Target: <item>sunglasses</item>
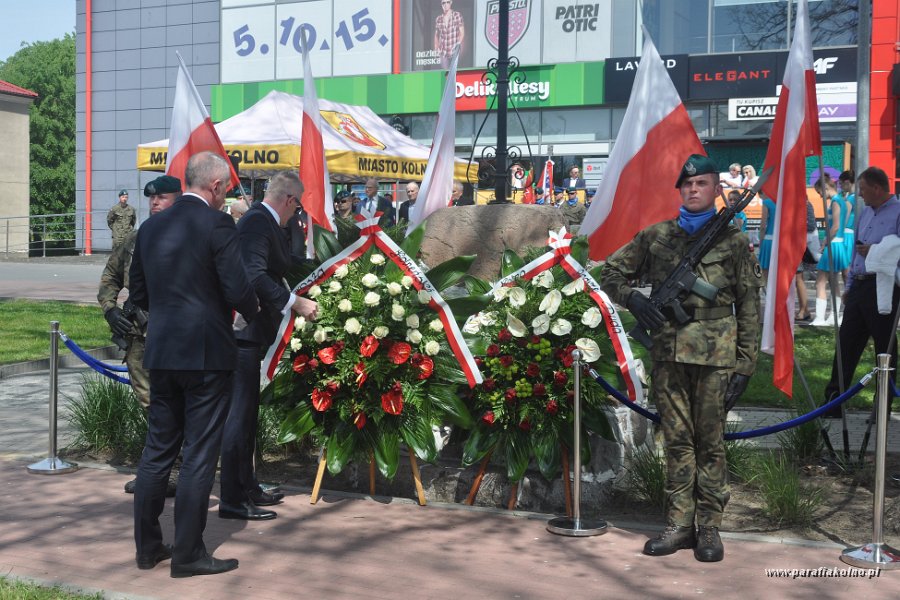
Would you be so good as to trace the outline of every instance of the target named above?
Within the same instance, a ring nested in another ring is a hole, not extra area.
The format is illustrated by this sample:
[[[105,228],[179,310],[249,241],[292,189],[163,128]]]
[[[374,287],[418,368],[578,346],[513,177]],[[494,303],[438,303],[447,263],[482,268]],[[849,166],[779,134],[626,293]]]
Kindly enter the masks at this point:
[[[337,204],[343,204],[351,202],[349,198],[341,198],[343,199],[338,199],[334,200],[334,203]]]

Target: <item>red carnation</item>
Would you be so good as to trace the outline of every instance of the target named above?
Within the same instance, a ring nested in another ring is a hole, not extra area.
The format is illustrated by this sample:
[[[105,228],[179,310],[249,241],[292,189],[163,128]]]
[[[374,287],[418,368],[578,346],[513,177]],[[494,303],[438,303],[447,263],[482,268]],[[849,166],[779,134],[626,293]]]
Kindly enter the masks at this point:
[[[337,343],[332,346],[321,349],[318,353],[318,356],[322,363],[329,365],[335,362],[342,348]]]
[[[533,385],[532,392],[534,396],[544,396],[547,392],[545,384],[541,383],[537,383]]]
[[[323,412],[329,409],[332,403],[332,395],[330,392],[316,388],[312,392],[311,398],[313,406],[318,412]]]
[[[514,402],[517,397],[517,391],[513,388],[508,388],[505,393],[505,398],[507,402]]]
[[[514,358],[510,355],[504,355],[499,358],[500,363],[502,367],[507,368],[511,366],[514,362]]]
[[[354,373],[357,375],[356,380],[358,387],[362,387],[367,378],[367,372],[366,374],[365,364],[362,362],[358,362],[354,367]]]
[[[365,337],[362,341],[360,348],[360,354],[364,357],[371,357],[375,353],[379,346],[378,340],[374,335],[370,335]]]
[[[510,331],[506,328],[502,328],[497,335],[497,339],[502,343],[508,342],[512,339],[512,335]]]
[[[562,371],[556,371],[554,374],[554,385],[558,387],[564,387],[568,380],[568,377],[566,373]]]
[[[499,345],[495,344],[491,344],[487,347],[486,352],[487,356],[492,357],[499,355],[500,351]]]
[[[361,429],[366,425],[367,419],[365,412],[357,412],[353,417],[353,422],[357,429]]]
[[[493,425],[495,421],[495,417],[494,412],[490,410],[485,412],[481,420],[485,423],[489,425]]]
[[[392,386],[391,390],[381,395],[383,409],[387,414],[398,415],[402,412],[403,406],[403,399],[401,383],[397,382]]]
[[[551,415],[556,415],[559,409],[558,402],[554,399],[550,399],[546,405],[546,411]]]
[[[483,384],[484,389],[488,391],[492,391],[496,389],[496,381],[492,378],[488,378],[484,379]]]
[[[531,427],[530,421],[526,418],[521,421],[518,426],[521,430],[526,431],[530,431]]]
[[[405,342],[395,342],[391,347],[388,356],[392,363],[399,365],[404,363],[409,359],[411,352],[411,346]]]
[[[540,370],[539,366],[535,363],[529,363],[526,368],[526,375],[530,377],[536,377],[540,374]]]
[[[293,362],[293,371],[299,374],[302,374],[310,370],[310,359],[308,355],[304,354],[299,354],[301,355],[296,356]]]
[[[412,355],[410,362],[413,368],[419,370],[418,379],[423,380],[428,378],[432,375],[434,367],[434,363],[431,358],[420,353]]]

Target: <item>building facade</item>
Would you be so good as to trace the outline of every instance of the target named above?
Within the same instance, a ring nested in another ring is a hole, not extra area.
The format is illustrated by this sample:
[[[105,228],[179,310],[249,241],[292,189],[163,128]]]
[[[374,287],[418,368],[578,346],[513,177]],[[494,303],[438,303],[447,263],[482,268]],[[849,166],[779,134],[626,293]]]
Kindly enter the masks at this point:
[[[30,214],[30,107],[38,97],[37,93],[0,80],[0,131],[4,131],[4,142],[0,147],[0,182],[3,182],[3,202],[0,202],[0,218],[3,218],[4,226],[0,231],[0,252],[24,252],[28,250],[29,224],[26,215]]]

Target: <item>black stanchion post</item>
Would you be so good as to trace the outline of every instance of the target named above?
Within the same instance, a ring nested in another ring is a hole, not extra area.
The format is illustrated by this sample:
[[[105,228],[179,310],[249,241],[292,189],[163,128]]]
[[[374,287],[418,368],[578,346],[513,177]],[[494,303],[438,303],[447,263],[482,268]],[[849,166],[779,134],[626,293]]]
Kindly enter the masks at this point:
[[[552,533],[573,537],[583,537],[599,535],[607,532],[607,522],[600,520],[582,519],[580,507],[581,499],[581,397],[580,382],[582,366],[580,350],[572,351],[574,378],[574,437],[573,518],[565,517],[552,518],[547,525],[547,530]]]
[[[30,473],[49,475],[67,473],[77,470],[78,465],[74,463],[69,463],[57,457],[57,411],[58,389],[58,361],[59,321],[51,321],[50,326],[50,387],[49,410],[49,447],[48,458],[28,466],[26,470]]]
[[[874,503],[873,510],[873,541],[865,545],[845,550],[840,557],[843,562],[861,568],[900,569],[900,552],[883,542],[883,522],[885,491],[885,462],[887,441],[888,405],[891,400],[890,389],[890,354],[878,354],[876,359],[877,383],[877,392],[875,400],[877,404]]]

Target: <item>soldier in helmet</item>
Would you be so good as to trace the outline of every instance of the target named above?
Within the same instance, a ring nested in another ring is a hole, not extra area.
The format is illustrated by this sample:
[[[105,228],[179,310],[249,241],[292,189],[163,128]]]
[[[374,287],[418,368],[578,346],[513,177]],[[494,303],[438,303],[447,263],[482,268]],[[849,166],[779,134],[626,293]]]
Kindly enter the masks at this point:
[[[113,335],[113,339],[126,353],[125,358],[132,387],[139,402],[146,412],[149,408],[150,398],[149,374],[142,364],[143,359],[147,320],[147,314],[127,301],[123,307],[119,307],[117,300],[122,289],[129,287],[128,275],[138,231],[131,231],[110,256],[101,276],[98,299]],[[176,177],[164,175],[148,183],[144,189],[144,195],[148,197],[151,216],[170,207],[181,192],[181,183]],[[133,493],[135,483],[133,479],[125,485],[126,492]]]
[[[729,496],[724,440],[725,415],[744,391],[755,367],[758,348],[760,268],[745,236],[732,224],[702,259],[696,274],[719,290],[713,301],[690,295],[682,303],[691,320],[681,326],[672,321],[643,295],[628,284],[640,278],[658,286],[678,264],[689,247],[701,236],[703,227],[716,215],[715,200],[722,190],[717,167],[709,157],[692,154],[684,165],[676,184],[683,202],[678,218],[652,225],[610,256],[602,272],[603,289],[619,304],[626,306],[652,337],[652,395],[659,410],[666,449],[667,527],[661,535],[646,542],[643,553],[655,556],[671,554],[680,549],[694,548],[695,559],[704,562],[722,561],[724,550],[718,531]]]

